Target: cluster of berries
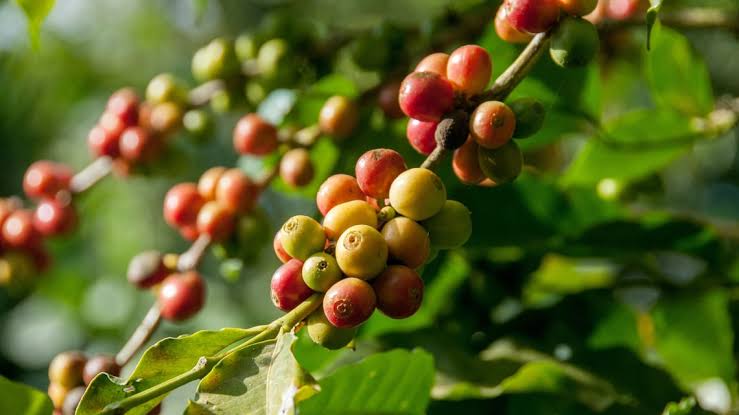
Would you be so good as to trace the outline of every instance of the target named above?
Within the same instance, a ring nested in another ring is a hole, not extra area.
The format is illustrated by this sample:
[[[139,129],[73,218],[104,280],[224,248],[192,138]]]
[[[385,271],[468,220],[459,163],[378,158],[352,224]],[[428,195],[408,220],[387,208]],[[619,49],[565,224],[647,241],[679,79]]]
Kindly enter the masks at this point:
[[[50,383],[48,390],[48,394],[52,401],[55,410],[54,415],[73,415],[85,391],[87,385],[99,374],[104,372],[116,376],[120,373],[120,367],[116,362],[114,357],[109,355],[98,355],[88,358],[83,353],[76,351],[68,351],[56,355],[50,364],[48,372]]]
[[[307,216],[295,216],[286,221],[276,235],[274,241],[275,254],[284,264],[274,273],[271,283],[271,294],[274,304],[283,311],[290,311],[315,292],[325,293],[322,307],[309,317],[307,322],[308,332],[313,340],[329,348],[342,348],[351,341],[359,325],[368,319],[376,308],[391,318],[405,318],[414,314],[422,303],[424,284],[417,270],[432,258],[432,251],[458,247],[465,243],[471,234],[471,214],[461,203],[447,199],[445,186],[434,172],[421,168],[407,168],[401,154],[389,149],[374,149],[362,155],[356,163],[355,177],[343,174],[331,176],[322,184],[317,195],[317,205],[324,218],[322,224]]]

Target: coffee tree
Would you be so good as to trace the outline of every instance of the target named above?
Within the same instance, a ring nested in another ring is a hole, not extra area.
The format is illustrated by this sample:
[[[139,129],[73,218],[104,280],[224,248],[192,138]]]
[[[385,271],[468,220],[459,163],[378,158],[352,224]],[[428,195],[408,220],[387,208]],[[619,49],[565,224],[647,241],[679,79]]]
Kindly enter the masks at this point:
[[[23,175],[21,194],[0,199],[0,281],[8,304],[23,300],[53,279],[57,250],[45,240],[68,237],[85,225],[88,193],[111,174],[123,183],[174,177],[158,200],[162,219],[188,246],[179,254],[151,245],[132,256],[124,273],[131,288],[151,293],[151,307],[116,354],[77,350],[63,350],[49,362],[47,394],[0,376],[2,413],[55,414],[276,414],[571,413],[646,414],[733,413],[738,411],[733,336],[737,268],[736,127],[739,122],[739,90],[734,76],[721,78],[690,41],[708,43],[712,59],[718,59],[712,34],[723,37],[723,54],[738,57],[739,8],[730,2],[672,2],[628,0],[507,0],[500,2],[474,1],[437,7],[414,1],[393,2],[380,12],[366,5],[331,5],[310,1],[260,11],[261,20],[234,37],[223,33],[192,52],[191,80],[167,71],[153,76],[143,88],[126,87],[112,91],[85,139],[92,161],[78,171],[58,161],[33,161]],[[252,298],[268,298],[280,314],[250,328],[230,327],[164,337],[159,326],[186,322],[223,300],[231,288],[208,294],[219,273],[233,288],[250,279],[266,282]],[[54,2],[18,0],[37,48],[40,25]],[[202,152],[216,146],[215,160],[193,174],[176,174],[188,148]],[[703,206],[687,206],[676,199],[686,180],[700,181],[688,189],[702,192]],[[372,21],[354,26],[333,20],[342,13]],[[292,199],[310,200],[282,214]],[[203,14],[218,2],[195,2]],[[141,220],[141,212],[127,212],[124,222]],[[271,270],[254,266],[267,260]],[[724,213],[710,207],[719,200]],[[213,138],[226,136],[224,147]]]

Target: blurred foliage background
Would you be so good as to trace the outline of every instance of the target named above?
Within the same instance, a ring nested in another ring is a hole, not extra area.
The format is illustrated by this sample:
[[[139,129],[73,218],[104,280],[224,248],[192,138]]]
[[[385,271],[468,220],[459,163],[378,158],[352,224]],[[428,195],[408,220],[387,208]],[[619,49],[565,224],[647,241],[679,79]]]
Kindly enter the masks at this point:
[[[393,322],[376,315],[364,328],[358,352],[325,353],[303,341],[297,358],[312,371],[330,371],[342,362],[355,360],[373,350],[422,347],[434,355],[437,372],[428,414],[508,412],[514,414],[660,413],[667,403],[694,393],[704,409],[726,414],[737,407],[735,328],[739,328],[739,221],[739,185],[738,130],[697,132],[694,119],[714,110],[714,97],[739,96],[739,43],[735,34],[725,30],[662,31],[650,55],[646,52],[643,28],[605,35],[600,61],[580,70],[559,70],[546,56],[513,96],[534,96],[545,102],[549,111],[544,130],[523,144],[529,169],[515,184],[489,189],[463,187],[446,167],[441,171],[452,197],[469,205],[476,229],[467,248],[442,255],[423,272],[429,288],[422,312],[407,321]],[[49,158],[80,168],[90,161],[85,140],[111,91],[128,84],[141,91],[153,76],[166,70],[189,80],[191,54],[215,36],[233,36],[267,22],[287,19],[277,34],[297,43],[283,28],[306,23],[318,38],[360,33],[386,21],[424,33],[457,24],[448,16],[478,9],[487,23],[457,43],[477,41],[492,53],[495,74],[502,72],[521,48],[500,42],[491,26],[497,2],[433,0],[357,1],[163,1],[65,0],[57,3],[43,26],[40,50],[31,49],[23,16],[14,2],[0,1],[0,196],[21,194],[22,174],[33,160]],[[54,265],[31,294],[19,298],[0,292],[0,374],[45,389],[47,364],[56,353],[70,349],[115,353],[151,304],[151,295],[134,291],[124,279],[128,259],[145,248],[178,253],[188,246],[161,219],[163,194],[173,183],[196,180],[208,166],[237,164],[230,140],[237,112],[220,116],[213,139],[203,145],[180,139],[163,168],[150,177],[107,178],[78,200],[82,226],[72,237],[53,241]],[[279,315],[269,301],[268,281],[277,264],[268,240],[255,261],[246,265],[237,282],[221,278],[217,261],[210,255],[203,268],[209,278],[207,307],[195,319],[179,326],[165,322],[154,338],[206,329],[261,324]],[[404,138],[404,121],[386,122],[377,109],[365,108],[361,130],[341,148],[327,141],[313,150],[324,171],[352,172],[355,158],[369,148],[387,146],[403,152],[410,166],[421,161]],[[308,190],[293,194],[278,184],[262,198],[273,228],[294,213],[317,213],[312,200],[321,176]],[[336,64],[337,77],[319,82],[318,92],[357,91],[376,81],[351,65]],[[668,2],[670,8],[713,6],[736,14],[739,6],[734,0]],[[174,394],[164,404],[165,413],[179,413],[192,389]],[[314,120],[320,103],[296,95],[301,113]],[[423,42],[407,47],[411,63],[428,51]]]

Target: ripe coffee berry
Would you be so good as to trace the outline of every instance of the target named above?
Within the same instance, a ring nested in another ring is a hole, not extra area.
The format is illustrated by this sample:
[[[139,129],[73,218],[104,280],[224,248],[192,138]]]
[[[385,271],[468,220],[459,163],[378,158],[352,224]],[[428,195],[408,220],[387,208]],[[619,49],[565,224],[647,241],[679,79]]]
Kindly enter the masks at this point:
[[[374,310],[376,303],[376,296],[374,291],[368,283],[358,278],[345,278],[332,286],[327,292],[323,300],[323,311],[328,321],[337,328],[353,328],[365,322],[371,315]]]
[[[465,205],[457,201],[451,200],[447,200],[440,212],[423,222],[423,227],[428,230],[431,242],[436,247],[442,249],[450,249],[457,248],[465,244],[470,237],[472,232],[472,225],[471,214]]]
[[[340,280],[342,276],[341,271],[335,258],[327,253],[322,252],[313,255],[306,260],[302,267],[302,277],[307,286],[313,290],[319,292],[325,292],[335,283]]]
[[[272,277],[271,284],[271,297],[272,301],[276,307],[286,312],[292,310],[310,296],[313,292],[304,281],[302,275],[303,262],[296,259],[291,259],[276,270]]]
[[[331,240],[337,240],[345,230],[353,226],[362,224],[377,228],[377,214],[374,208],[370,204],[365,201],[356,200],[340,204],[331,209],[325,217],[323,221],[323,226],[327,237]]]
[[[424,283],[417,273],[409,267],[397,265],[388,266],[373,282],[372,285],[377,298],[377,308],[386,315],[392,318],[399,319],[410,317],[419,309],[422,303],[424,288]]]
[[[176,228],[187,226],[194,225],[197,219],[198,213],[204,204],[206,202],[198,192],[197,187],[194,183],[182,183],[176,185],[169,190],[165,196],[163,207],[163,214],[166,222]]]
[[[165,265],[163,255],[157,251],[144,251],[133,257],[129,263],[127,271],[127,278],[130,283],[141,289],[149,288],[159,283],[165,279],[169,273],[169,269]]]
[[[527,138],[537,133],[543,125],[546,113],[546,110],[541,102],[533,98],[520,98],[510,103],[510,108],[514,113],[516,120],[516,127],[513,136],[515,138]]]
[[[23,179],[23,187],[24,191],[29,198],[54,198],[61,190],[69,190],[69,184],[74,172],[65,165],[45,160],[35,162],[28,167]]]
[[[470,96],[478,94],[484,91],[490,80],[492,73],[492,64],[490,56],[484,48],[476,45],[465,45],[453,51],[449,58],[446,73],[447,79],[452,83],[456,90]]]
[[[356,225],[347,229],[341,236],[337,242],[335,252],[338,265],[344,274],[350,277],[355,277],[365,280],[373,278],[383,270],[386,264],[388,256],[388,247],[382,235],[375,228],[365,225]]]
[[[511,140],[505,145],[496,149],[489,149],[480,147],[478,153],[478,160],[483,173],[497,185],[503,184],[514,180],[521,172],[523,164],[523,158],[522,153],[515,141]]]
[[[160,149],[160,143],[155,136],[151,135],[148,131],[140,127],[130,127],[123,131],[119,141],[119,153],[124,159],[132,163],[138,163],[150,161],[155,157]]]
[[[577,67],[587,65],[596,55],[599,49],[600,43],[597,30],[593,24],[588,21],[581,18],[573,17],[566,17],[558,26],[552,38],[550,48],[550,54],[554,62],[563,67]]]
[[[605,3],[605,12],[610,19],[619,20],[625,20],[635,16],[646,3],[642,0],[610,0]]]
[[[405,162],[400,154],[394,150],[386,149],[374,149],[363,154],[357,161],[355,168],[355,174],[359,186],[363,193],[374,198],[383,199],[388,197],[390,186],[397,176],[407,169]]]
[[[337,95],[329,98],[324,104],[320,111],[319,118],[319,126],[322,132],[333,136],[337,138],[346,138],[352,133],[359,120],[359,111],[357,105],[347,97]]]
[[[446,198],[446,190],[444,185],[440,178],[430,170],[421,168],[414,168],[406,171],[398,176],[392,184],[389,197],[391,206],[400,214],[417,221],[426,219],[436,214],[442,208]]]
[[[61,415],[74,415],[86,389],[86,388],[82,386],[78,386],[67,393],[64,399],[61,409]]]
[[[205,284],[200,274],[194,271],[178,274],[172,274],[164,280],[158,293],[158,300],[162,317],[171,321],[182,321],[188,319],[198,313],[203,306],[205,301]]]
[[[273,249],[277,257],[282,263],[286,263],[292,258],[284,249],[281,242],[282,234],[279,230],[275,235],[273,242]]]
[[[114,115],[120,119],[126,126],[131,126],[136,124],[138,120],[138,108],[139,100],[137,95],[133,89],[129,88],[123,88],[113,93],[110,97],[106,105],[106,112]]]
[[[286,253],[292,257],[303,261],[315,253],[323,250],[326,242],[326,236],[322,227],[319,223],[312,218],[302,215],[298,215],[291,218],[282,225],[280,240]]]
[[[410,119],[407,124],[406,133],[409,142],[414,149],[421,154],[428,156],[436,148],[435,133],[439,123],[435,121],[426,122],[413,119]]]
[[[208,201],[215,200],[216,196],[216,189],[219,181],[222,176],[227,170],[227,168],[218,166],[220,167],[214,167],[207,170],[202,174],[197,184],[197,190],[204,200]]]
[[[511,109],[503,103],[498,101],[487,101],[479,105],[471,115],[469,123],[470,133],[480,146],[487,148],[497,148],[502,146],[512,138],[516,123],[515,115]]]
[[[382,228],[382,235],[388,246],[389,256],[407,266],[415,269],[423,265],[429,256],[430,248],[430,242],[428,232],[420,225],[416,222],[405,217],[396,217],[385,224]]]
[[[239,154],[264,155],[268,154],[276,150],[278,143],[277,131],[275,127],[263,119],[259,115],[251,113],[244,116],[237,123],[233,133],[233,144],[235,149]]]
[[[304,148],[294,148],[285,153],[280,163],[280,177],[289,185],[293,187],[301,187],[310,183],[314,176],[314,169],[313,164],[310,158],[310,154],[308,150]]]
[[[41,235],[36,229],[33,224],[33,214],[27,210],[16,210],[9,215],[2,224],[1,234],[4,245],[13,248],[17,248],[32,249],[40,244],[41,240]]]
[[[35,228],[41,235],[48,236],[61,235],[71,232],[75,227],[77,223],[77,215],[76,211],[71,203],[61,201],[57,199],[47,199],[40,202],[36,207],[34,211],[33,224]]]
[[[399,96],[400,82],[396,81],[392,81],[383,85],[378,93],[378,104],[387,118],[395,119],[402,118],[404,115],[402,110],[399,105]]]
[[[525,43],[531,40],[532,35],[517,30],[511,26],[508,20],[507,12],[505,6],[500,6],[497,12],[494,23],[497,35],[503,40],[510,43]]]
[[[423,121],[437,121],[446,113],[453,108],[454,100],[454,92],[451,83],[440,75],[432,72],[415,72],[408,75],[402,83],[399,95],[399,104],[404,113],[409,117]]]
[[[107,355],[100,355],[90,358],[85,365],[83,371],[83,380],[85,385],[89,385],[96,376],[101,373],[106,373],[114,376],[118,376],[121,368],[116,362],[113,356]]]
[[[559,0],[559,5],[563,11],[569,14],[576,16],[584,16],[594,11],[598,3],[598,0]]]
[[[328,178],[320,187],[317,193],[316,200],[317,206],[322,215],[326,215],[332,208],[340,204],[354,200],[364,200],[365,196],[361,190],[355,178],[349,175],[343,174],[336,174]]]
[[[248,212],[254,207],[258,193],[257,186],[238,168],[227,169],[218,179],[215,191],[215,200],[225,209],[234,214],[242,214]]]
[[[337,350],[347,346],[354,338],[358,330],[356,327],[352,328],[339,328],[330,323],[322,309],[318,309],[309,316],[306,322],[307,330],[310,338],[316,343],[330,350]]]
[[[95,157],[101,157],[106,156],[116,158],[119,154],[119,140],[120,136],[109,132],[101,126],[95,126],[90,132],[87,139],[88,147],[91,154]]]
[[[83,369],[86,363],[86,359],[84,355],[79,352],[70,351],[61,353],[54,357],[49,366],[48,374],[50,382],[66,388],[71,388],[80,385],[82,382]]]
[[[222,204],[217,201],[211,201],[204,204],[198,213],[196,225],[198,233],[208,235],[214,241],[222,241],[228,238],[234,230],[235,220],[234,213],[228,209]]]
[[[439,52],[428,55],[419,62],[413,72],[430,72],[435,73],[445,78],[447,77],[447,68],[448,62],[450,57],[449,54]]]
[[[519,31],[533,34],[545,32],[555,24],[559,16],[559,7],[558,0],[505,0],[503,7],[505,6],[509,22],[513,28]]]
[[[478,144],[474,139],[469,138],[462,147],[461,147],[454,152],[452,163],[453,170],[455,174],[463,183],[470,184],[478,184],[486,177],[480,168],[478,158]]]
[[[448,150],[456,150],[464,144],[469,134],[469,124],[467,112],[459,110],[450,114],[440,121],[436,129],[434,138],[437,145]]]

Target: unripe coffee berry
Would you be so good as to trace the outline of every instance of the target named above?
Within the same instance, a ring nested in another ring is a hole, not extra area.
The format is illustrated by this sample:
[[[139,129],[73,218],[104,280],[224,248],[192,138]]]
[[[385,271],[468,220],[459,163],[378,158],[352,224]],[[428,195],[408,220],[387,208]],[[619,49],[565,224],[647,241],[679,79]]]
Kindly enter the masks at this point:
[[[482,172],[497,185],[503,184],[514,180],[521,172],[523,164],[523,158],[522,153],[515,141],[511,140],[505,146],[495,149],[489,149],[480,147],[478,151],[478,159]]]
[[[331,240],[336,240],[349,228],[353,226],[362,224],[375,228],[377,227],[377,214],[374,208],[366,201],[354,200],[336,206],[327,213],[323,221],[323,226],[327,237]]]
[[[83,380],[85,385],[89,385],[96,376],[101,373],[106,373],[113,376],[118,376],[121,368],[116,362],[114,357],[109,355],[99,355],[89,359],[86,363],[83,370]]]
[[[446,189],[441,179],[434,173],[428,169],[418,168],[414,168],[406,171],[398,176],[392,184],[389,196],[391,206],[400,214],[417,221],[426,219],[434,215],[440,211],[446,200]]]
[[[382,235],[388,246],[389,256],[407,266],[415,269],[423,265],[428,257],[430,249],[430,242],[428,232],[420,225],[416,222],[405,217],[396,217],[385,224],[382,228]]]
[[[598,52],[600,44],[598,33],[594,25],[588,21],[581,18],[573,17],[566,17],[560,23],[553,35],[550,46],[550,54],[554,62],[560,66],[565,67],[578,67],[587,65],[596,55]]]
[[[478,154],[478,144],[474,139],[469,138],[462,147],[461,147],[454,152],[452,163],[452,167],[455,174],[463,183],[470,184],[477,184],[484,180],[485,176],[479,165]]]
[[[435,140],[437,145],[448,150],[456,150],[464,144],[469,134],[469,124],[467,112],[459,110],[452,113],[440,121],[435,132]]]
[[[492,64],[490,56],[484,48],[476,45],[466,45],[455,49],[449,57],[446,72],[446,77],[453,85],[455,89],[469,96],[479,94],[485,90],[490,80],[492,73]]]
[[[353,328],[365,322],[371,315],[374,310],[376,303],[376,296],[374,291],[368,283],[358,278],[345,278],[332,286],[327,292],[323,300],[323,311],[328,321],[337,328]]]
[[[447,70],[448,62],[450,57],[449,54],[438,52],[429,55],[425,57],[419,62],[413,72],[428,72],[435,73],[445,78],[447,77]]]
[[[560,14],[558,0],[505,0],[503,7],[505,6],[509,22],[513,28],[519,31],[534,34],[544,32],[550,29],[556,22]]]
[[[239,65],[231,42],[223,38],[218,38],[213,40],[207,45],[196,52],[193,56],[191,69],[194,77],[200,81],[205,81],[213,79],[226,79],[237,73],[239,69]]]
[[[520,98],[510,103],[510,109],[514,112],[516,120],[516,127],[513,136],[515,138],[527,138],[537,133],[543,125],[546,114],[546,110],[541,102],[533,98]]]
[[[202,139],[207,138],[207,135],[212,132],[213,122],[211,115],[206,111],[197,109],[193,109],[186,112],[183,116],[182,122],[185,129],[193,135]]]
[[[154,77],[147,86],[145,95],[148,102],[155,104],[166,102],[173,102],[182,104],[187,102],[187,92],[180,81],[171,74],[169,73],[163,73]]]
[[[33,224],[33,213],[27,210],[16,210],[9,215],[2,224],[2,228],[0,233],[2,237],[3,244],[9,247],[14,248],[32,249],[40,244],[41,240],[41,235]]]
[[[326,215],[332,208],[340,204],[354,200],[365,200],[365,195],[361,190],[355,178],[349,175],[343,174],[336,174],[326,179],[317,192],[316,200],[317,206],[322,215]]]
[[[598,3],[598,0],[558,0],[560,6],[563,11],[569,14],[576,16],[584,16],[589,14],[594,11]]]
[[[302,267],[302,277],[307,286],[313,290],[319,292],[325,292],[335,283],[341,279],[342,275],[341,271],[335,258],[327,253],[322,252],[313,255],[306,260]]]
[[[452,85],[448,80],[437,74],[432,72],[415,72],[408,75],[402,83],[399,95],[399,104],[404,113],[409,117],[423,121],[437,121],[446,113],[451,110],[454,104],[454,93]]]
[[[289,63],[286,61],[289,56],[289,52],[290,46],[286,40],[279,38],[267,40],[259,49],[258,54],[256,59],[257,67],[261,76],[266,79],[273,80],[278,79],[283,72],[288,68]]]
[[[324,104],[320,111],[319,118],[319,126],[322,132],[338,138],[346,138],[353,132],[359,120],[359,111],[357,105],[347,97],[337,95],[329,98]]]
[[[292,258],[284,249],[282,245],[282,233],[280,229],[275,235],[273,242],[273,249],[277,257],[282,263],[286,263]]]
[[[124,159],[132,163],[138,163],[150,161],[155,157],[161,148],[161,142],[153,135],[146,130],[140,127],[131,127],[124,130],[119,141],[119,153]]]
[[[235,52],[238,59],[243,62],[244,61],[256,58],[258,52],[259,46],[257,38],[253,34],[249,33],[242,33],[235,39],[234,46]]]
[[[384,268],[386,264],[388,256],[388,246],[381,234],[375,228],[365,225],[356,225],[347,229],[339,238],[336,245],[336,257],[339,267],[345,275],[366,280],[374,277],[380,273]]]
[[[215,194],[215,200],[228,211],[234,214],[242,214],[251,210],[255,205],[258,194],[258,190],[257,185],[250,180],[243,171],[237,168],[227,169],[218,179]]]
[[[178,274],[172,274],[164,280],[158,293],[158,300],[162,317],[171,321],[182,321],[188,319],[198,313],[205,303],[205,283],[199,273],[195,271]]]
[[[8,292],[24,292],[32,281],[37,272],[42,269],[35,265],[34,257],[28,251],[18,250],[4,251],[0,257],[0,286],[8,290]]]
[[[228,169],[227,168],[218,166],[219,167],[214,167],[207,170],[202,174],[197,184],[197,189],[199,193],[205,201],[215,200],[216,196],[216,190],[219,180]]]
[[[326,236],[322,227],[315,219],[302,215],[298,215],[291,218],[282,225],[280,240],[286,253],[292,257],[303,261],[315,253],[320,252],[324,249],[326,241]]]
[[[296,259],[291,259],[276,270],[271,280],[271,297],[272,301],[276,307],[286,312],[292,310],[310,296],[313,292],[305,283],[302,276],[302,272],[303,262]]]
[[[27,170],[23,179],[23,187],[24,191],[29,198],[55,198],[58,193],[63,190],[69,190],[69,184],[74,172],[65,165],[45,160],[32,163]]]
[[[293,187],[301,187],[310,183],[314,176],[314,169],[313,164],[310,158],[310,154],[308,150],[304,148],[294,148],[284,154],[280,162],[280,177],[289,185]]]
[[[129,263],[127,271],[127,278],[130,283],[141,289],[146,289],[158,284],[166,278],[170,271],[164,264],[163,255],[157,251],[144,251],[133,257]]]
[[[435,138],[436,131],[439,122],[435,121],[426,122],[413,119],[409,119],[406,130],[406,135],[411,146],[420,154],[428,156],[435,149],[437,144]]]
[[[373,281],[372,285],[377,297],[377,308],[386,315],[391,318],[400,319],[409,317],[416,313],[422,304],[424,289],[424,283],[418,274],[412,269],[408,267],[399,265],[390,265]]]
[[[205,202],[203,198],[198,192],[197,186],[193,183],[182,183],[176,185],[169,190],[165,196],[163,207],[163,214],[166,222],[173,227],[177,228],[195,224],[199,212]]]
[[[512,27],[509,23],[506,8],[503,4],[497,11],[494,23],[497,35],[503,40],[509,43],[526,43],[530,41],[533,36],[527,33],[521,32]]]
[[[180,105],[172,102],[164,102],[153,106],[149,118],[150,127],[153,132],[163,136],[169,135],[177,131],[181,126],[183,114],[183,110]]]
[[[86,390],[86,388],[82,386],[78,386],[67,393],[64,399],[61,409],[61,415],[74,415],[79,404]]]
[[[55,236],[69,233],[74,229],[77,223],[77,213],[72,204],[56,199],[47,199],[40,202],[36,207],[34,211],[33,223],[36,230],[43,236]]]
[[[481,147],[490,148],[497,148],[502,146],[512,138],[516,125],[516,119],[512,110],[504,103],[497,101],[487,101],[480,104],[471,115],[469,123],[469,130],[472,136],[478,143]]]
[[[245,155],[249,154],[254,155],[266,155],[276,150],[278,143],[277,129],[271,124],[266,121],[259,115],[252,113],[244,116],[237,123],[233,133],[233,141],[234,149],[240,154]]]
[[[138,120],[138,107],[139,101],[138,96],[132,88],[123,88],[113,93],[107,102],[105,111],[116,116],[118,118],[123,122],[125,126],[131,126],[136,124]]]
[[[355,175],[359,186],[363,193],[373,198],[384,199],[388,197],[391,184],[407,168],[405,162],[399,153],[390,149],[374,149],[363,154],[357,161],[355,168]]]
[[[314,342],[330,350],[337,350],[347,346],[354,338],[358,330],[356,327],[352,328],[339,328],[330,323],[324,313],[323,309],[318,309],[311,314],[306,321],[306,325],[309,336]]]
[[[463,204],[457,201],[451,200],[447,200],[440,212],[422,223],[423,227],[428,230],[431,243],[436,247],[442,249],[450,249],[457,248],[465,244],[470,237],[472,232],[472,225],[471,214],[468,208]]]
[[[400,82],[396,81],[392,81],[383,85],[378,93],[378,104],[386,117],[393,119],[402,118],[404,115],[402,110],[399,105],[399,98]]]
[[[47,390],[47,393],[54,407],[54,408],[61,409],[68,394],[70,390],[70,387],[66,387],[57,383],[51,382]]]
[[[54,357],[50,364],[48,372],[50,383],[59,385],[68,389],[82,384],[83,380],[83,370],[86,362],[86,358],[82,353],[73,351],[61,353]]]
[[[117,157],[119,154],[119,140],[120,136],[109,132],[100,126],[95,126],[88,134],[87,142],[90,153],[95,157]]]
[[[211,201],[204,204],[198,213],[196,225],[199,234],[204,234],[209,236],[212,241],[222,241],[228,238],[233,233],[235,222],[235,217],[233,212],[217,201]]]

